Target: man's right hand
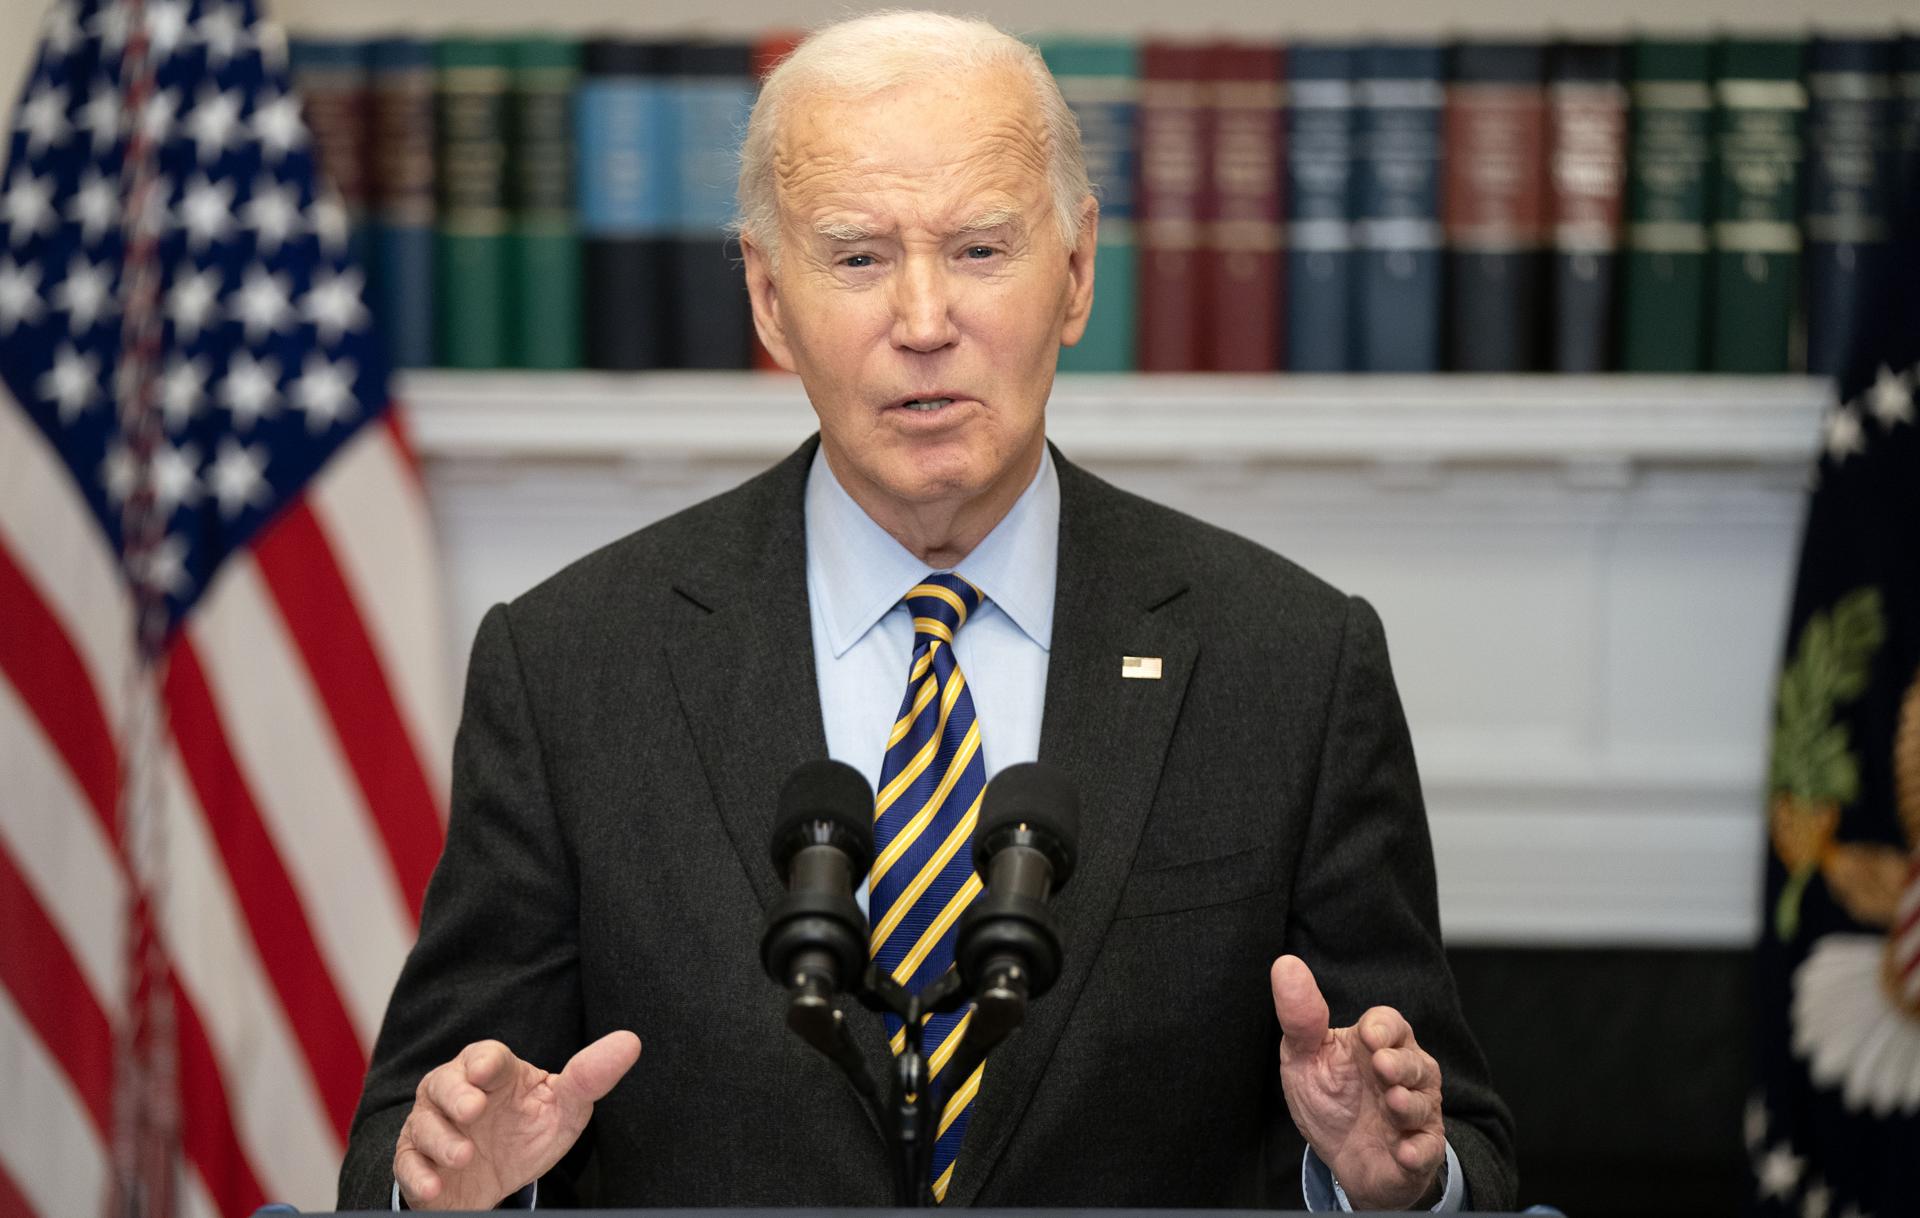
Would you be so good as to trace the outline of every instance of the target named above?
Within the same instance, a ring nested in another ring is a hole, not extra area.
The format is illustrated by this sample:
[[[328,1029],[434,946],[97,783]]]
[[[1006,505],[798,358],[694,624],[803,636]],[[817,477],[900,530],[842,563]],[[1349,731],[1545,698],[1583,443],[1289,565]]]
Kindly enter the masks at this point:
[[[411,1209],[486,1210],[549,1171],[577,1141],[595,1106],[638,1060],[642,1044],[631,1031],[610,1033],[577,1052],[560,1074],[551,1074],[519,1059],[500,1041],[479,1041],[425,1076],[417,1089],[415,1104],[400,1132],[392,1168],[402,1197]]]

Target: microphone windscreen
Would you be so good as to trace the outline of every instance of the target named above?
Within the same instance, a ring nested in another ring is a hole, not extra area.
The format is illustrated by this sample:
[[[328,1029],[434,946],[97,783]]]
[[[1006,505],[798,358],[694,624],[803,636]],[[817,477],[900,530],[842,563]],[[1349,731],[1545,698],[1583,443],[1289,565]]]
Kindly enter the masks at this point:
[[[856,880],[864,876],[872,860],[875,795],[863,776],[850,765],[827,758],[802,764],[787,777],[780,794],[772,842],[775,863],[783,870],[794,852],[807,844],[823,844],[813,826],[822,821],[830,823],[832,842],[852,858]]]
[[[1075,786],[1063,770],[1040,761],[1009,766],[995,775],[986,788],[975,832],[975,843],[987,842],[1003,829],[1024,823],[1031,831],[1049,838],[1069,860],[1076,854],[1080,803]]]

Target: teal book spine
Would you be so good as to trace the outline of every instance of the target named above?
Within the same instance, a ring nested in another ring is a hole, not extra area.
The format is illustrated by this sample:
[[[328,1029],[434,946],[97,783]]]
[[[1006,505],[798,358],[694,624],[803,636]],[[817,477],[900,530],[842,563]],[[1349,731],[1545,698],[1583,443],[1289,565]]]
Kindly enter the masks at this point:
[[[1094,306],[1081,342],[1061,350],[1059,369],[1064,372],[1131,372],[1137,368],[1135,339],[1138,322],[1135,226],[1135,186],[1138,153],[1137,124],[1140,90],[1139,51],[1133,43],[1075,39],[1044,41],[1039,48],[1080,126],[1088,171],[1100,203]]]

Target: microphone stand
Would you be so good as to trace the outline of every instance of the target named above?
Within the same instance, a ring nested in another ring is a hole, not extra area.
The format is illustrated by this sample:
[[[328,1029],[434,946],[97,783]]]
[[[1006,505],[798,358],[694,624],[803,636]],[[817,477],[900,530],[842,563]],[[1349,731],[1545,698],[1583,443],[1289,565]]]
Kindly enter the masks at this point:
[[[933,1149],[951,1090],[936,1112],[932,1103],[932,1080],[924,1049],[924,1017],[936,1013],[949,1013],[973,1001],[973,1018],[943,1073],[949,1081],[968,1079],[990,1051],[1023,1022],[1027,998],[1026,980],[1017,962],[998,957],[988,966],[979,997],[969,1000],[958,972],[952,969],[915,994],[870,964],[853,996],[870,1010],[900,1019],[906,1044],[894,1060],[891,1095],[883,1102],[824,980],[814,973],[795,978],[786,1022],[791,1029],[842,1069],[858,1094],[868,1103],[888,1140],[898,1208],[917,1208],[935,1205],[929,1178]]]

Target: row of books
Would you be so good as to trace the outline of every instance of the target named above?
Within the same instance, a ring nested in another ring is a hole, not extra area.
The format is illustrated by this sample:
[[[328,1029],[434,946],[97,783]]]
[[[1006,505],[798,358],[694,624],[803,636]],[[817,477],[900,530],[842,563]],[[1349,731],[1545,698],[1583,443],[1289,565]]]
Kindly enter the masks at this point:
[[[1873,265],[1900,199],[1920,205],[1910,166],[1920,162],[1920,37],[1734,37],[1707,39],[1334,44],[1049,39],[1039,45],[1078,118],[1102,207],[1096,310],[1085,340],[1061,359],[1067,371],[1834,372],[1843,361],[1858,277]],[[550,38],[292,39],[292,64],[325,170],[347,201],[378,314],[401,366],[646,369],[761,366],[727,222],[732,216],[737,146],[758,80],[797,40],[782,32],[749,42]]]

